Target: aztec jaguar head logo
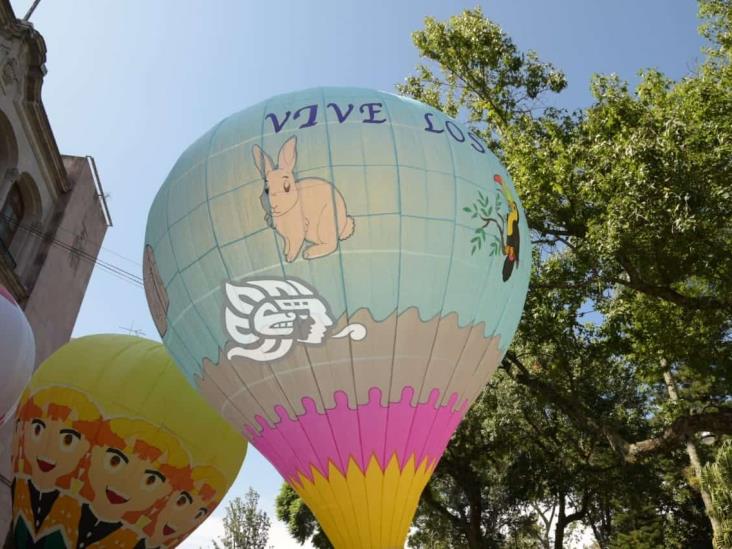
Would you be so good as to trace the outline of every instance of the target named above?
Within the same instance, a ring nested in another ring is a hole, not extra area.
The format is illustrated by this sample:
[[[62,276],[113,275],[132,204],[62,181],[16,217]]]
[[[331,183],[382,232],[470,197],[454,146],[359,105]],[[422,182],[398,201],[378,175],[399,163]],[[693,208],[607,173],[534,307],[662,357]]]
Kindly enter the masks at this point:
[[[240,345],[229,350],[226,358],[243,357],[258,361],[271,361],[285,356],[291,349],[294,343],[315,344],[322,343],[328,330],[334,324],[327,305],[315,291],[304,283],[293,279],[259,279],[246,281],[240,287],[227,282],[225,289],[228,302],[225,312],[225,327],[231,339]],[[366,328],[360,324],[350,324],[331,338],[349,337],[357,342],[366,336]]]

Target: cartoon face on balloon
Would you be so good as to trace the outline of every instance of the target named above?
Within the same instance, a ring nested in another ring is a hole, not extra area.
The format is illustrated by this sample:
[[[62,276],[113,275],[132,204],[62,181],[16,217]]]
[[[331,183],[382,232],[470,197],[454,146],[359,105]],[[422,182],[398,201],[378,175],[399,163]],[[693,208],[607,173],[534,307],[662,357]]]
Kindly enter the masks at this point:
[[[165,473],[166,469],[181,468],[188,465],[188,460],[178,442],[156,426],[139,419],[118,418],[105,422],[97,439],[101,443],[92,449],[89,476],[90,485],[94,493],[92,508],[97,516],[109,522],[118,521],[127,512],[143,511],[171,492],[172,488]]]
[[[90,438],[94,435],[100,416],[98,409],[84,394],[71,390],[61,390],[50,388],[36,393],[21,406],[19,421],[20,435],[22,439],[22,455],[29,468],[34,485],[42,491],[48,491],[58,487],[60,479],[74,472],[84,455],[88,453],[91,447]]]
[[[21,401],[14,439],[13,538],[17,547],[60,547],[175,547],[201,523],[222,499],[240,466],[245,447],[244,441],[190,388],[160,344],[126,336],[90,336],[72,341],[51,356],[35,373]]]
[[[216,506],[225,493],[226,485],[222,474],[215,468],[208,466],[199,466],[193,468],[191,472],[191,485],[186,489],[173,492],[165,505],[156,519],[154,529],[149,538],[151,546],[166,545],[192,531],[202,523]]]

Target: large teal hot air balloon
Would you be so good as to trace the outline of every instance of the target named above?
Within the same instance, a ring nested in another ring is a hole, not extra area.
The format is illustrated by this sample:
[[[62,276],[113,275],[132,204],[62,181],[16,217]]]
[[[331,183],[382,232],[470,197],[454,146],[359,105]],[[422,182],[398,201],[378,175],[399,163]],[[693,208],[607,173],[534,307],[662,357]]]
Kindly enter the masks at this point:
[[[151,207],[146,236],[145,279],[151,310],[164,342],[192,384],[265,455],[304,498],[336,547],[401,548],[420,494],[457,425],[500,362],[518,325],[528,284],[531,254],[525,217],[509,175],[481,139],[463,125],[424,104],[384,92],[346,88],[318,88],[276,97],[223,120],[186,150],[172,170]]]

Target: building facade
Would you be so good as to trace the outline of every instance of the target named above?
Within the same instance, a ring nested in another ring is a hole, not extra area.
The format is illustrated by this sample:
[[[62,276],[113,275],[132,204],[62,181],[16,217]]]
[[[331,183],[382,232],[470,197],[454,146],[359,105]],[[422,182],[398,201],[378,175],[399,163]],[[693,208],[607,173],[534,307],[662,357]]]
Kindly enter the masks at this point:
[[[0,284],[7,288],[24,310],[36,338],[36,361],[37,365],[69,340],[102,242],[111,221],[93,158],[61,155],[41,99],[41,90],[45,74],[46,48],[42,36],[27,22],[17,18],[8,0],[0,0]],[[8,480],[11,476],[9,454],[13,421],[9,421],[0,431],[0,540],[4,539],[10,519],[10,492]]]

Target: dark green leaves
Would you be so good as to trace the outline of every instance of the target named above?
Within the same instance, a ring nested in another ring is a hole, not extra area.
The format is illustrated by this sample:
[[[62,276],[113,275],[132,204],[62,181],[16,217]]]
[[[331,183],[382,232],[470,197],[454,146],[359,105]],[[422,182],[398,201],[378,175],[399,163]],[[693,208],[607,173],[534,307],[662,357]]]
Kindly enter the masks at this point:
[[[523,422],[505,417],[520,412],[507,406],[503,419],[493,418],[482,435],[525,454],[526,475],[548,490],[527,500],[536,505],[571,497],[577,507],[588,493],[588,510],[581,520],[593,527],[600,546],[689,546],[709,538],[709,526],[701,500],[690,484],[683,438],[629,469],[623,462],[623,447],[655,438],[680,419],[728,405],[732,394],[732,83],[732,1],[701,0],[702,33],[711,41],[704,60],[687,76],[675,82],[656,70],[645,70],[635,91],[615,76],[598,75],[590,82],[594,100],[589,107],[572,111],[543,107],[542,98],[567,86],[563,73],[531,52],[520,52],[511,39],[478,9],[466,11],[443,22],[429,18],[412,39],[425,61],[399,89],[471,124],[507,166],[524,207],[534,246],[531,284],[522,321],[511,349],[519,364],[505,365],[514,382],[527,389],[522,395],[530,409],[520,411]],[[474,229],[470,242],[472,253],[502,254],[505,205],[479,194],[471,204],[462,205]],[[469,489],[454,491],[461,483],[444,475],[433,485],[432,508],[464,509]],[[527,450],[530,441],[516,441],[507,424],[534,428],[530,443],[543,444],[545,453]],[[481,481],[499,483],[481,497],[493,498],[500,488],[518,493],[512,478],[501,474]],[[668,365],[679,385],[680,401],[670,402],[662,375]],[[446,514],[426,512],[425,530],[433,523],[452,528]],[[556,482],[562,468],[574,475],[568,484]],[[464,460],[478,459],[472,449],[464,447]],[[583,452],[569,453],[573,439]]]

